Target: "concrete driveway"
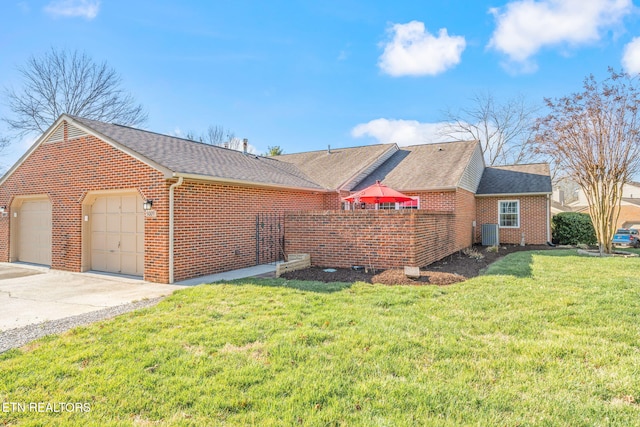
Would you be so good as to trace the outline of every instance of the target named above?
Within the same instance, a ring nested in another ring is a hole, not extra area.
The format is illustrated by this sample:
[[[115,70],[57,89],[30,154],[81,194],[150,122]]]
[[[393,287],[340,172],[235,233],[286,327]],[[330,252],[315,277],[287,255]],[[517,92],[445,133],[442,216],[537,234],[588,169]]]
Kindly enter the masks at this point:
[[[168,295],[187,286],[156,284],[133,278],[93,273],[74,273],[51,270],[47,268],[28,265],[8,263],[0,263],[0,331],[22,327],[32,324],[65,318],[145,299]]]

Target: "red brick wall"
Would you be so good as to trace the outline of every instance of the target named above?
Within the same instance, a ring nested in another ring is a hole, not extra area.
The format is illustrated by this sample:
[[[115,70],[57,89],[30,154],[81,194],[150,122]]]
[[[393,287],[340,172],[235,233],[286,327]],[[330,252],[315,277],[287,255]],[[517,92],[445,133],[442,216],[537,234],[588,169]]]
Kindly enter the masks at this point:
[[[326,193],[315,194],[308,192],[245,187],[199,182],[186,182],[175,190],[175,239],[174,248],[175,258],[174,277],[176,281],[255,265],[256,257],[255,222],[257,213],[281,213],[294,210],[316,210],[325,208]]]
[[[472,245],[474,240],[473,233],[473,221],[476,221],[476,198],[474,194],[466,190],[458,188],[455,194],[455,227],[452,231],[455,235],[455,250],[460,250],[468,247]]]
[[[622,205],[616,227],[621,228],[629,225],[629,223],[634,224],[640,224],[640,206],[632,205]],[[588,208],[586,213],[589,213]]]
[[[456,191],[433,191],[431,192],[410,192],[402,193],[412,197],[419,196],[420,198],[420,209],[423,209],[433,211],[446,211],[453,212],[456,208],[457,200]]]
[[[47,194],[52,203],[52,268],[71,271],[80,271],[82,267],[82,201],[89,190],[137,189],[143,198],[154,200],[153,208],[157,211],[157,218],[145,218],[145,279],[165,283],[168,279],[168,245],[168,201],[166,187],[161,173],[94,137],[84,137],[79,139],[44,144],[37,148],[31,155],[0,187],[0,205],[10,206],[16,196]],[[7,262],[10,256],[10,216],[0,218],[0,260]]]
[[[455,251],[452,235],[449,231],[454,223],[454,216],[447,212],[431,212],[423,210],[357,210],[353,211],[334,211],[290,212],[285,215],[285,245],[287,253],[310,253],[313,266],[349,267],[355,265],[371,265],[375,268],[387,268],[408,266],[423,266],[440,259]]]
[[[499,228],[500,243],[505,244],[520,244],[524,232],[526,244],[543,244],[547,242],[547,219],[551,217],[548,214],[548,205],[546,196],[530,196],[510,197],[477,197],[477,229],[476,231],[477,241],[481,241],[481,232],[482,224],[490,223],[494,224],[498,223],[498,202],[501,200],[520,200],[520,228]]]

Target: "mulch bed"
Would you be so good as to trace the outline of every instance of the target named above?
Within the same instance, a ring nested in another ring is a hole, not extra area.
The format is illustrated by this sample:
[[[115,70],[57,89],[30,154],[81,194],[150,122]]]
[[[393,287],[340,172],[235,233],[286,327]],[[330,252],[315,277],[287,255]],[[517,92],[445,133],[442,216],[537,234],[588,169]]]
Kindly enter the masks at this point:
[[[512,245],[500,246],[499,251],[488,251],[486,247],[475,246],[473,256],[466,254],[461,251],[447,257],[422,269],[419,278],[413,279],[407,277],[402,269],[380,270],[373,271],[355,270],[348,268],[336,268],[334,272],[325,272],[326,268],[314,267],[285,273],[281,277],[292,280],[309,280],[325,282],[345,282],[350,283],[358,281],[391,285],[447,285],[460,282],[479,275],[487,266],[508,254],[521,251],[540,250],[549,250],[554,248],[544,245],[530,245],[526,246]]]

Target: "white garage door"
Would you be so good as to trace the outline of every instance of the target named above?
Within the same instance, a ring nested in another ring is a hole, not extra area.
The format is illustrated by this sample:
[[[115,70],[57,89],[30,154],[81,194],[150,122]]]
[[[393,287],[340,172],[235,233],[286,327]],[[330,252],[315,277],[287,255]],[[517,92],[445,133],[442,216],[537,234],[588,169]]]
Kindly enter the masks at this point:
[[[18,216],[19,220],[18,255],[18,261],[27,262],[47,265],[51,265],[52,243],[52,213],[51,204],[48,199],[39,199],[37,200],[25,200],[22,204]]]
[[[144,214],[141,197],[137,195],[99,196],[92,206],[91,223],[91,268],[94,270],[140,276],[144,274]]]

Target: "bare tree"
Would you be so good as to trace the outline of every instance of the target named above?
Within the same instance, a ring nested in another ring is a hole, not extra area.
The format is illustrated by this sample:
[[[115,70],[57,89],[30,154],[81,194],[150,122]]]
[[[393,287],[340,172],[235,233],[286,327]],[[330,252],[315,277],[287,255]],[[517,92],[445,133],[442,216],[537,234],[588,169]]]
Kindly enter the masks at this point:
[[[5,135],[0,135],[0,152],[10,145],[11,141],[9,137]],[[4,170],[6,165],[0,163],[0,175]]]
[[[217,126],[209,126],[205,135],[204,142],[211,145],[223,145],[228,140],[228,136],[230,132],[224,129],[224,127],[216,125]]]
[[[457,140],[466,138],[480,140],[485,160],[488,165],[496,165],[515,164],[537,160],[537,156],[533,149],[532,140],[533,134],[532,130],[539,108],[529,104],[523,96],[519,95],[502,103],[498,103],[490,92],[475,94],[470,100],[470,107],[460,109],[456,111],[449,109],[444,112],[444,120],[447,124],[442,128],[441,135]]]
[[[623,185],[629,182],[640,166],[640,123],[639,118],[640,94],[639,79],[609,68],[610,76],[599,84],[592,75],[585,79],[583,85],[584,90],[555,100],[544,99],[551,113],[538,121],[536,141],[539,152],[553,157],[564,174],[576,181],[585,192],[601,252],[611,253],[613,236],[620,211]]]
[[[184,138],[201,142],[206,144],[219,146],[235,150],[243,150],[243,143],[242,139],[236,137],[234,132],[219,125],[210,125],[206,132],[197,137],[194,131],[189,131]]]
[[[23,86],[20,90],[5,88],[6,103],[14,117],[4,119],[10,130],[20,136],[34,132],[42,133],[63,113],[98,120],[126,125],[138,125],[146,121],[147,117],[142,106],[136,103],[131,95],[127,94],[121,86],[122,78],[104,62],[99,64],[95,62],[87,55],[76,51],[70,52],[52,49],[40,57],[33,56],[18,70],[22,76]]]

